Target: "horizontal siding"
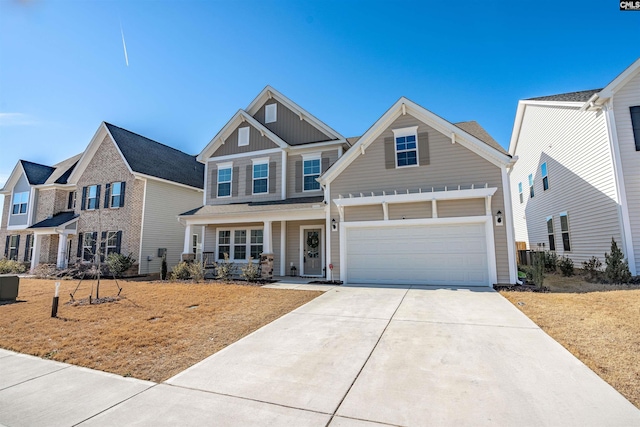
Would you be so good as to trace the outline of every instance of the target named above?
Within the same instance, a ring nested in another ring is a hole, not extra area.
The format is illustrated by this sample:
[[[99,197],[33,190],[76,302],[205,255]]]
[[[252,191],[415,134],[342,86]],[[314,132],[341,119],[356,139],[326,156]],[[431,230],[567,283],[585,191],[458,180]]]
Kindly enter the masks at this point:
[[[307,221],[291,221],[287,222],[286,239],[287,243],[286,252],[286,258],[285,262],[286,268],[286,273],[290,275],[290,268],[292,262],[297,270],[297,274],[301,274],[300,255],[302,250],[300,246],[300,226],[316,226],[319,228],[324,225],[324,221],[309,220]],[[321,245],[325,245],[323,241]]]
[[[287,143],[293,145],[325,141],[333,139],[305,120],[301,120],[299,115],[293,112],[275,99],[270,99],[255,113],[254,118]],[[277,121],[270,123],[265,123],[265,105],[275,104],[277,104]]]
[[[303,192],[305,191],[296,192],[296,162],[302,162],[302,155],[295,154],[288,157],[287,164],[287,196],[288,198],[319,196],[323,194],[322,188],[316,191],[311,191]],[[321,159],[328,158],[329,160],[329,165],[333,164],[338,158],[338,149],[330,149],[332,150],[321,151]],[[302,176],[298,177],[301,181],[300,188],[302,188]]]
[[[630,216],[630,222],[637,269],[640,265],[640,152],[636,151],[629,107],[634,106],[640,106],[640,73],[615,94],[614,101],[614,109],[615,123],[621,157],[627,203]]]
[[[340,195],[346,196],[350,193],[358,194],[374,192],[375,194],[401,192],[408,190],[417,191],[420,187],[424,190],[437,189],[462,187],[467,188],[472,185],[478,187],[486,185],[499,188],[492,198],[492,212],[504,211],[503,194],[500,169],[460,144],[452,144],[450,137],[442,134],[408,114],[400,117],[387,129],[366,149],[365,154],[360,156],[331,183],[331,199],[336,199]],[[418,125],[418,133],[429,132],[429,145],[430,165],[400,169],[385,169],[384,137],[393,137],[392,129]],[[509,273],[505,227],[494,227],[498,279],[500,283],[509,283]],[[339,275],[339,262],[340,256],[339,239],[332,237],[332,259],[335,275]],[[331,218],[339,218],[337,207],[331,203]]]
[[[141,246],[142,259],[139,260],[141,274],[156,273],[160,272],[161,266],[161,258],[157,257],[158,248],[167,248],[167,261],[169,270],[180,261],[183,250],[185,233],[185,227],[177,221],[177,215],[201,205],[202,199],[202,193],[173,185],[152,180],[147,180],[146,189],[146,198]],[[151,261],[147,261],[147,256],[151,257]]]
[[[443,218],[466,216],[479,216],[486,215],[485,199],[469,199],[467,200],[451,200],[439,201],[437,204],[438,217]]]
[[[250,133],[249,144],[245,146],[238,146],[238,129],[236,128],[233,132],[218,149],[212,155],[216,157],[243,153],[249,153],[255,151],[277,148],[280,147],[266,136],[262,136],[259,130],[245,122],[237,127],[251,127]]]
[[[420,202],[418,203],[411,203],[389,204],[388,206],[389,220],[405,219],[432,218],[432,206],[431,202]]]
[[[383,209],[381,205],[371,205],[367,206],[354,206],[346,207],[344,211],[345,219],[347,221],[375,221],[383,219]]]
[[[527,106],[520,133],[516,153],[518,160],[510,173],[516,241],[526,241],[529,248],[535,249],[542,243],[549,248],[546,220],[549,215],[553,217],[557,254],[569,256],[578,266],[592,256],[603,257],[604,252],[609,250],[612,236],[620,242],[620,228],[612,161],[604,117],[601,112],[581,112],[576,108],[540,106]],[[563,250],[559,219],[560,212],[568,212],[570,221],[571,251],[567,253]],[[549,189],[544,192],[540,166],[547,162]],[[534,198],[529,197],[528,174],[534,175]],[[519,202],[518,185],[521,181],[523,188],[523,203]]]

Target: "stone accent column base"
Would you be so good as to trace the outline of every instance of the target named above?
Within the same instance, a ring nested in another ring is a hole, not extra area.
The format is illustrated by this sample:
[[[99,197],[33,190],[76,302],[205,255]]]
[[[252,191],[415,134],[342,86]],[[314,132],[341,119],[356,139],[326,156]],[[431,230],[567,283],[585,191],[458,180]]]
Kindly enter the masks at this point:
[[[274,255],[272,254],[264,253],[260,255],[261,273],[261,279],[273,279],[273,273]]]

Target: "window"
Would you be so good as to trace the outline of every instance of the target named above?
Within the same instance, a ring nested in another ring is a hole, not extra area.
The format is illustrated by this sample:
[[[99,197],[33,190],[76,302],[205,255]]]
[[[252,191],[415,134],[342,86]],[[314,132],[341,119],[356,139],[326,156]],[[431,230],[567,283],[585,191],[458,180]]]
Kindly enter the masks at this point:
[[[76,191],[73,191],[69,192],[67,209],[70,210],[75,210],[76,204],[77,193]]]
[[[530,198],[533,198],[534,196],[534,185],[533,176],[531,173],[528,177],[529,185]]]
[[[121,207],[122,206],[121,202],[122,200],[121,195],[122,197],[122,182],[114,182],[116,183],[112,183],[110,188],[111,192],[110,199],[110,206],[113,208]]]
[[[258,163],[253,165],[253,194],[268,193],[268,181],[269,167],[268,163]]]
[[[247,251],[246,249],[247,237],[247,230],[235,230],[234,235],[234,253],[233,260],[242,260],[246,259],[246,255]]]
[[[19,193],[14,193],[13,199],[12,214],[16,215],[19,214],[27,214],[28,201],[29,197],[29,192],[21,192]]]
[[[555,251],[555,240],[554,231],[553,218],[551,217],[547,217],[547,227],[549,246],[549,250],[551,251]]]
[[[269,123],[276,122],[277,120],[277,104],[273,103],[275,104],[270,104],[265,106],[265,123]]]
[[[223,260],[226,252],[231,258],[231,245],[230,247],[231,239],[231,230],[219,230],[218,249],[218,259]]]
[[[311,159],[304,159],[303,164],[303,191],[311,191],[320,189],[320,183],[315,180],[320,176],[321,167],[320,166],[321,162],[319,157]]]
[[[546,162],[541,164],[541,173],[543,185],[543,189],[544,191],[548,190],[549,186],[548,176],[547,171],[547,164]]]
[[[249,145],[250,133],[250,127],[246,127],[238,128],[238,146],[245,146]]]
[[[518,185],[519,196],[519,200],[522,205],[523,202],[523,189],[522,182],[519,182]]]
[[[640,151],[640,106],[631,106],[630,109],[631,119],[636,151]]]
[[[261,254],[263,250],[263,230],[251,230],[251,243],[250,256],[255,259],[259,259]]]
[[[560,214],[560,220],[562,236],[563,245],[564,251],[571,251],[570,240],[569,227],[568,216],[566,212]]]
[[[395,136],[395,143],[397,166],[398,167],[410,166],[417,165],[417,137],[416,133],[411,135],[401,136]]]
[[[107,233],[105,249],[105,255],[109,255],[111,253],[118,253],[118,232],[114,231],[108,231]]]
[[[197,253],[198,240],[198,236],[197,234],[193,234],[192,237],[192,253],[195,254]]]
[[[228,254],[230,259],[236,261],[246,261],[250,256],[258,260],[263,249],[263,229],[242,229],[230,229],[218,231],[217,254],[217,259],[224,259],[224,253]]]
[[[218,168],[218,193],[217,197],[227,197],[231,196],[232,169],[231,167],[227,167],[223,168]]]
[[[97,208],[98,195],[97,192],[98,187],[97,185],[93,185],[88,187],[87,188],[87,209],[91,210]]]
[[[94,233],[83,233],[82,254],[82,259],[85,261],[92,261],[94,258],[96,241],[94,237]]]
[[[24,259],[25,262],[30,262],[32,258],[33,252],[33,241],[34,235],[30,234],[26,236],[25,250]]]
[[[19,241],[19,235],[10,235],[9,238],[8,252],[7,255],[8,259],[17,261],[18,257]]]

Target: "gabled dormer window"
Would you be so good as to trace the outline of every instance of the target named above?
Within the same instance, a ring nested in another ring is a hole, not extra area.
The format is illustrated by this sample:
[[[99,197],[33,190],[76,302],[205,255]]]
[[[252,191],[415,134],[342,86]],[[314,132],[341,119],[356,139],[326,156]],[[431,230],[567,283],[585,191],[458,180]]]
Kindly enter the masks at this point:
[[[29,192],[21,192],[19,193],[14,193],[13,199],[12,214],[17,215],[26,214],[27,212],[29,196]]]
[[[278,104],[274,103],[265,106],[265,123],[272,123],[277,121],[277,105]]]
[[[227,165],[218,167],[217,188],[217,197],[231,197],[232,173],[232,165],[225,166]]]
[[[413,127],[393,130],[396,156],[396,167],[418,166],[418,144],[417,126]]]
[[[245,146],[249,145],[250,135],[250,127],[247,126],[245,127],[238,128],[238,146]]]

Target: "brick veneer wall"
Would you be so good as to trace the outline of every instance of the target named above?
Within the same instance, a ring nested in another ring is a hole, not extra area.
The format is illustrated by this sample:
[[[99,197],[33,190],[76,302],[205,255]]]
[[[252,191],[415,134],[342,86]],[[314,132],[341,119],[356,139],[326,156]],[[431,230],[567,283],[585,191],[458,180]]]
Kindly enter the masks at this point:
[[[122,231],[121,253],[125,255],[132,253],[137,260],[139,252],[142,214],[144,191],[144,181],[135,179],[128,169],[110,136],[106,136],[102,142],[77,183],[77,192],[76,213],[81,214],[78,223],[78,233],[107,231]],[[105,184],[114,182],[126,182],[124,206],[120,208],[104,208]],[[96,184],[101,186],[100,192],[99,209],[93,210],[81,210],[82,202],[82,188]],[[72,239],[72,260],[76,257],[78,246],[78,234]]]

